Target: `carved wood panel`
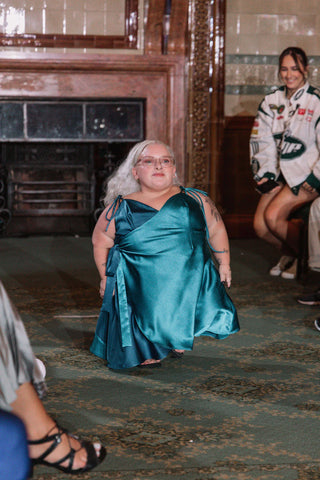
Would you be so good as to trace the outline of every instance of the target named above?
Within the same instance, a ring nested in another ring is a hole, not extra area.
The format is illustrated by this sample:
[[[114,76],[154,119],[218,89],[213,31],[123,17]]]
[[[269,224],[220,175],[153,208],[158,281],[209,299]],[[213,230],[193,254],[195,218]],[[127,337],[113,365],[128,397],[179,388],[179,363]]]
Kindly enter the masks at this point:
[[[188,108],[187,146],[188,158],[188,184],[210,192],[214,197],[216,192],[216,179],[215,171],[218,160],[217,154],[221,140],[223,120],[224,70],[224,20],[225,0],[189,0],[189,33]]]

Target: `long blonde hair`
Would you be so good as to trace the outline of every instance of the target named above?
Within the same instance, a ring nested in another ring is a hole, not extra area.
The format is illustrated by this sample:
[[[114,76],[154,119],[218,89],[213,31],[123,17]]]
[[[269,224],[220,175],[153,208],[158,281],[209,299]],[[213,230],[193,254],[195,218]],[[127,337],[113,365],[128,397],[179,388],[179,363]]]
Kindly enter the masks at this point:
[[[105,206],[113,202],[118,195],[124,196],[140,190],[139,182],[132,176],[132,169],[136,164],[145,148],[152,144],[161,144],[166,148],[174,160],[174,154],[171,148],[163,142],[158,140],[144,140],[144,141],[137,143],[129,152],[126,158],[107,180],[105,184],[105,191],[106,193],[103,199],[103,202]],[[177,177],[175,177],[175,183],[179,183]]]

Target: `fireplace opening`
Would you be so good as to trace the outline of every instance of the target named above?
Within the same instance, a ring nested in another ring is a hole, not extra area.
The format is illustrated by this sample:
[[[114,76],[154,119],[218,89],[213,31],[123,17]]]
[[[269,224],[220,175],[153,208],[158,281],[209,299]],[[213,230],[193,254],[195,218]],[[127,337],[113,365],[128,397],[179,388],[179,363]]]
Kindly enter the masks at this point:
[[[101,207],[101,200],[104,181],[124,159],[132,146],[145,138],[145,99],[90,99],[22,98],[13,100],[2,98],[0,102],[1,179],[0,188],[0,232],[9,235],[71,233],[84,234],[90,233]]]
[[[103,185],[105,181],[119,164],[123,161],[127,154],[134,144],[130,142],[120,143],[8,143],[2,144],[2,157],[3,179],[2,184],[6,186],[6,193],[2,203],[2,207],[6,206],[3,216],[3,222],[7,221],[5,234],[9,236],[37,234],[87,234],[91,232],[98,215],[102,210]]]

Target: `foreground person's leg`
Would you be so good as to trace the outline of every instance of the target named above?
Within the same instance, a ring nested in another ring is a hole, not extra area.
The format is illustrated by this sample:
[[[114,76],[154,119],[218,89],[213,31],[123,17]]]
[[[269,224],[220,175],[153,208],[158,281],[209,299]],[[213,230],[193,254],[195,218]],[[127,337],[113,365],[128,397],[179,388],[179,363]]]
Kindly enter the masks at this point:
[[[25,427],[21,420],[11,413],[0,410],[0,479],[21,480],[26,480],[28,477],[30,469],[30,461],[28,453],[27,437]]]
[[[89,442],[83,442],[69,435],[62,429],[58,427],[54,421],[47,413],[33,386],[29,383],[25,383],[18,388],[16,400],[11,404],[12,412],[22,420],[26,428],[29,444],[29,453],[30,457],[35,463],[54,464],[55,467],[70,472],[75,470],[86,471],[92,469],[102,461],[105,456],[105,451],[101,444],[97,445],[97,449]],[[42,458],[44,452],[47,452],[46,456]]]

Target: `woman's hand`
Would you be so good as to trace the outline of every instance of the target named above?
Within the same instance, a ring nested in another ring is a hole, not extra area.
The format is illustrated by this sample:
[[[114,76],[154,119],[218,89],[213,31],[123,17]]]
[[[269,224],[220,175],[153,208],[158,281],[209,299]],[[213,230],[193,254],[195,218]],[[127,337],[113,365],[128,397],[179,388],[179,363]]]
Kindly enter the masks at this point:
[[[104,296],[104,294],[106,286],[106,280],[107,280],[105,276],[102,280],[101,278],[99,290],[100,296],[102,299]]]
[[[304,182],[301,187],[304,190],[310,193],[314,193],[316,191],[315,188],[314,188],[306,182]]]
[[[256,183],[256,190],[261,194],[267,194],[274,193],[281,189],[281,185],[277,182],[271,179],[264,177]]]
[[[219,270],[220,278],[221,282],[225,284],[229,289],[231,285],[231,272],[230,265],[228,264],[220,264],[219,266]]]

